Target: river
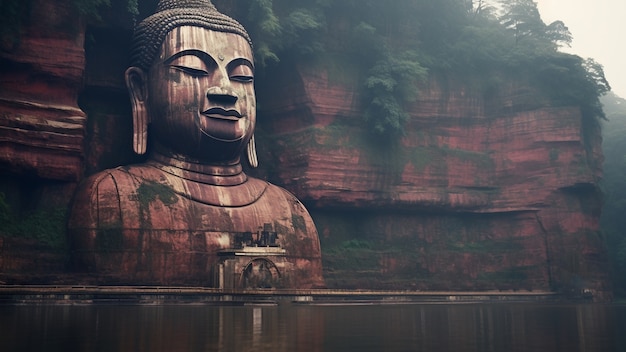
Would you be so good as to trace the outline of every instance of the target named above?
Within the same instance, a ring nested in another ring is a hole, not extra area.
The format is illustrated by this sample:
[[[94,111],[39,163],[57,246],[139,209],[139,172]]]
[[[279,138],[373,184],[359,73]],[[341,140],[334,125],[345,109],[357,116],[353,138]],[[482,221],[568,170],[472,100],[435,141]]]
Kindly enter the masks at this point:
[[[0,350],[5,351],[273,351],[297,352],[332,351],[411,351],[456,352],[471,351],[596,352],[626,352],[626,305],[574,304],[494,303],[488,304],[438,304],[328,305],[298,304],[226,306],[184,304],[148,305],[0,305]]]

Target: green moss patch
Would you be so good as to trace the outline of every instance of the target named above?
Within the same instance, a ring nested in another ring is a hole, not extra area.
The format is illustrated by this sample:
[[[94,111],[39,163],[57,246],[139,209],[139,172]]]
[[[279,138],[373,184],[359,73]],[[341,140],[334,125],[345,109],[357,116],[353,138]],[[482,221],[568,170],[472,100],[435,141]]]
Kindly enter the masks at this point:
[[[12,237],[17,237],[34,239],[56,250],[63,250],[67,247],[66,234],[66,216],[67,210],[63,208],[39,209],[21,216],[17,216],[6,201],[4,193],[0,193],[0,222],[2,225],[0,229],[0,235]]]

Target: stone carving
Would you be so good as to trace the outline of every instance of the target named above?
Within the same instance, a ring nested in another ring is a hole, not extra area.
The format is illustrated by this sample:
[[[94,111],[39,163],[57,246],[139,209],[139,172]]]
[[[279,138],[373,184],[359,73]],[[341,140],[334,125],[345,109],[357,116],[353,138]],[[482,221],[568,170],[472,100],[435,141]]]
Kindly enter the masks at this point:
[[[312,219],[302,204],[291,194],[279,187],[248,176],[243,172],[240,157],[245,151],[251,166],[257,165],[253,136],[256,120],[253,55],[250,38],[243,27],[234,20],[218,12],[209,0],[161,0],[155,13],[139,24],[135,32],[131,66],[125,73],[133,107],[134,152],[148,154],[148,162],[103,171],[88,178],[80,186],[75,197],[69,223],[74,268],[94,273],[100,282],[132,284],[193,285],[229,288],[261,287],[310,288],[323,286],[319,239]]]

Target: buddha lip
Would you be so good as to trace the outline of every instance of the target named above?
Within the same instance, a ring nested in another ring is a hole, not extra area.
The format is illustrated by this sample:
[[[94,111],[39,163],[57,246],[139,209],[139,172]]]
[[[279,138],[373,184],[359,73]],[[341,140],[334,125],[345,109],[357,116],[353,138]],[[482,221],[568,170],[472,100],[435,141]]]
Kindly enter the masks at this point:
[[[202,115],[212,118],[228,120],[236,121],[242,118],[243,117],[240,113],[235,110],[227,110],[220,108],[212,108],[202,112]]]

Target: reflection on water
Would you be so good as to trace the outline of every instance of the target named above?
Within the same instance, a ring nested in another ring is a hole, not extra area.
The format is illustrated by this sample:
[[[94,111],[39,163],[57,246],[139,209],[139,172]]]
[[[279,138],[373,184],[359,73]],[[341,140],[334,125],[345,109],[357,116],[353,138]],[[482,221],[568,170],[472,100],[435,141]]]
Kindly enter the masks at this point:
[[[405,305],[357,305],[327,306],[305,305],[249,306],[164,305],[158,306],[136,305],[90,305],[78,306],[40,305],[0,306],[0,350],[5,351],[283,351],[287,352],[338,351],[510,351],[556,352],[626,351],[626,306],[606,305],[460,304]]]

